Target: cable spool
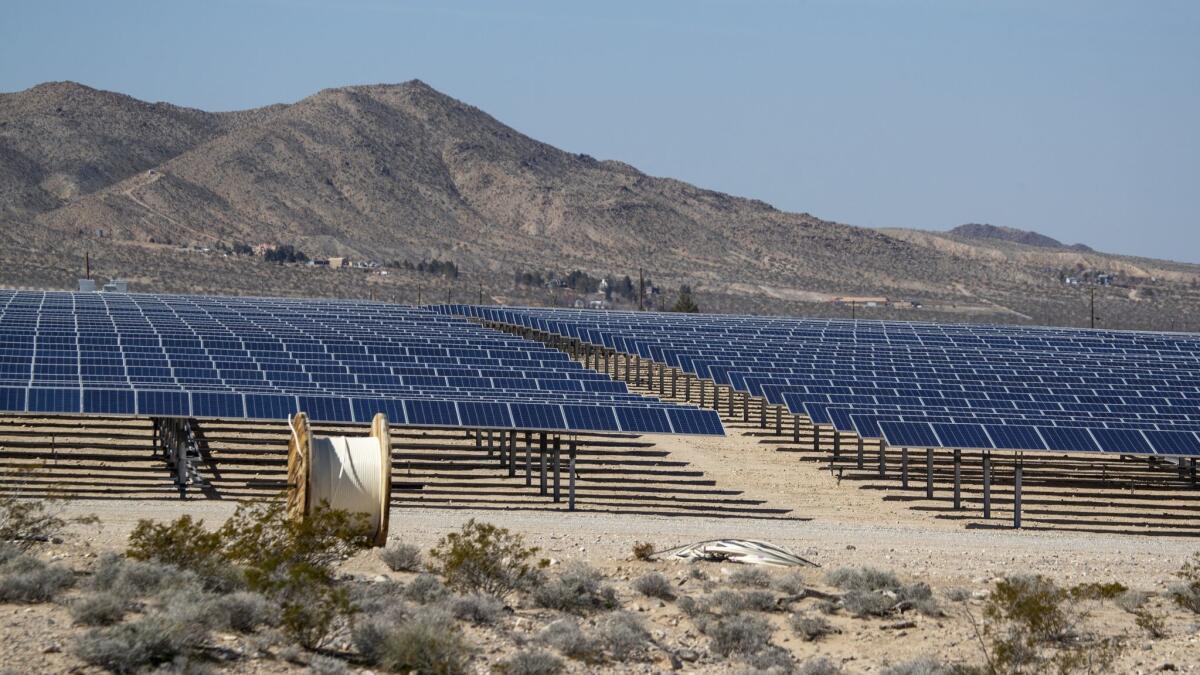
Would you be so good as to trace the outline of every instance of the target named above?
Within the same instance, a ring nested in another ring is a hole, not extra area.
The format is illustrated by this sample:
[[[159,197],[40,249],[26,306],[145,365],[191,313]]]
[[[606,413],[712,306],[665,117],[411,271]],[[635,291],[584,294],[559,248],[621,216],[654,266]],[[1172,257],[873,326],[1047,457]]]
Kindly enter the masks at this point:
[[[374,416],[369,437],[325,437],[312,435],[306,413],[297,413],[291,421],[292,435],[289,442],[287,512],[291,518],[304,518],[318,505],[325,501],[332,508],[367,515],[372,531],[374,546],[385,546],[388,532],[391,485],[391,447],[389,426],[386,416],[380,412]]]

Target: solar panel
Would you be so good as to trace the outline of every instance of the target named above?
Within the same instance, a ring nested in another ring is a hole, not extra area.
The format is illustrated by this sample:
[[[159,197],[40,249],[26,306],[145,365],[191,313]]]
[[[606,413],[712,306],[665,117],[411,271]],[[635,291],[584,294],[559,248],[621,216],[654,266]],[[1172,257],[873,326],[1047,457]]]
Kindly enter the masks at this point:
[[[880,427],[883,435],[889,445],[905,447],[941,447],[941,443],[931,426],[925,423],[891,422],[881,422]]]

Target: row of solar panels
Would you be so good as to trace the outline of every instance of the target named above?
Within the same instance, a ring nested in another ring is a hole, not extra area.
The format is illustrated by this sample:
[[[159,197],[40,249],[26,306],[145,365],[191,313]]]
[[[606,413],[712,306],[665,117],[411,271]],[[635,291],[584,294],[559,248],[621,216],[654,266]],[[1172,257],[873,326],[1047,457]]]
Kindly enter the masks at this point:
[[[1140,454],[1195,454],[1200,417],[1200,340],[1196,336],[1045,329],[772,319],[595,312],[573,310],[444,306],[437,310],[542,330],[653,359],[780,404],[819,423],[897,445],[1016,450],[1054,450]],[[882,334],[904,336],[895,342],[877,339]],[[996,336],[985,349],[979,343]]]
[[[304,410],[314,422],[369,423],[377,412],[385,412],[392,425],[441,428],[514,429],[537,431],[659,433],[718,435],[723,433],[718,419],[709,411],[674,406],[596,405],[462,400],[394,399],[182,391],[69,389],[0,389],[0,411],[23,413],[161,416],[201,418],[279,420]]]
[[[394,425],[576,432],[723,434],[719,419],[713,411],[673,405],[632,393],[624,384],[585,369],[558,350],[419,308],[356,302],[79,293],[0,291],[0,411],[39,414],[94,414],[212,418],[281,419],[302,409],[315,420],[330,422],[368,422],[376,412],[387,412]]]

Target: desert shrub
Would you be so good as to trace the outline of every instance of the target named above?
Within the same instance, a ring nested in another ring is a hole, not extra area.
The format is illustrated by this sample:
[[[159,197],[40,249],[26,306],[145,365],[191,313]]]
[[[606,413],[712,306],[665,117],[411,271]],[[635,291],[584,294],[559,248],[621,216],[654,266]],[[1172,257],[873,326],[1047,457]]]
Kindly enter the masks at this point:
[[[830,599],[821,599],[816,605],[817,610],[823,614],[830,615],[836,613],[839,608],[839,603]]]
[[[955,671],[950,667],[945,665],[933,657],[926,656],[887,666],[881,671],[881,675],[952,675]]]
[[[833,626],[823,617],[798,613],[791,616],[789,623],[796,634],[806,641],[815,641],[826,635],[841,632]]]
[[[653,544],[646,542],[635,542],[632,547],[632,553],[635,559],[642,561],[649,561],[653,560],[654,548]]]
[[[1134,613],[1144,605],[1151,595],[1145,591],[1131,590],[1127,590],[1115,598],[1115,604],[1123,610],[1130,613]]]
[[[92,629],[78,638],[74,645],[74,654],[87,663],[104,668],[115,673],[134,673],[149,667],[171,662],[195,646],[204,636],[204,631],[198,631],[195,626],[180,623],[158,613],[153,613],[133,622]]]
[[[1186,561],[1176,574],[1182,581],[1171,585],[1168,589],[1168,595],[1180,606],[1193,612],[1200,613],[1200,553],[1195,553],[1190,560]]]
[[[1121,651],[1120,642],[1114,639],[1101,639],[1084,631],[1085,611],[1074,602],[1069,591],[1040,576],[1016,575],[998,581],[984,608],[984,617],[989,621],[984,630],[991,638],[990,668],[999,672],[1039,672],[1050,670],[1066,673],[1078,671],[1093,672],[1112,661]]]
[[[495,666],[494,670],[505,675],[556,675],[562,671],[564,665],[561,659],[550,653],[539,650],[525,650],[517,653],[508,659],[503,661]]]
[[[454,597],[448,601],[448,608],[454,617],[461,620],[466,620],[478,625],[490,625],[496,623],[504,611],[504,604],[493,596],[481,594]]]
[[[649,597],[657,598],[665,600],[671,600],[675,597],[674,586],[665,576],[657,572],[651,572],[635,580],[632,585],[635,591]]]
[[[352,611],[346,590],[336,586],[334,565],[356,551],[371,546],[370,526],[365,515],[332,509],[323,504],[314,509],[303,519],[288,518],[285,505],[280,501],[242,502],[219,531],[221,541],[225,542],[224,553],[229,560],[243,566],[245,579],[249,588],[266,596],[281,608],[281,625],[288,636],[308,648],[319,647],[331,630],[335,619]]]
[[[208,531],[201,521],[193,520],[188,514],[168,523],[161,523],[150,520],[140,520],[130,534],[126,556],[134,560],[147,561],[169,565],[195,573],[206,587],[212,590],[226,591],[240,585],[239,573],[230,564],[223,552],[221,533]]]
[[[607,650],[615,661],[625,661],[639,653],[650,638],[649,634],[638,617],[625,611],[615,611],[604,616],[598,623],[597,637]]]
[[[1118,582],[1109,582],[1105,583],[1095,582],[1090,582],[1077,585],[1067,590],[1070,597],[1074,599],[1095,600],[1113,600],[1130,589]]]
[[[759,590],[737,591],[726,589],[720,589],[702,598],[700,605],[702,611],[711,612],[715,611],[725,615],[737,614],[746,611],[771,611],[776,609],[775,597],[770,592]]]
[[[806,585],[805,578],[799,572],[791,572],[775,579],[772,585],[776,590],[789,595],[800,595],[804,593],[806,589]]]
[[[945,590],[943,593],[947,600],[958,603],[967,601],[971,599],[972,595],[971,591],[968,588],[956,587]]]
[[[689,578],[699,581],[708,581],[708,574],[698,564],[693,564],[688,571]]]
[[[422,573],[412,580],[404,590],[404,597],[409,600],[421,604],[429,604],[442,599],[449,595],[449,591],[435,575],[427,573]]]
[[[405,587],[403,583],[389,579],[382,581],[356,581],[345,584],[351,606],[355,611],[370,614],[376,614],[404,604]]]
[[[258,592],[236,592],[210,598],[204,604],[206,614],[211,617],[212,626],[241,633],[249,633],[264,625],[273,626],[278,624],[280,619],[280,608]]]
[[[316,654],[311,657],[308,664],[308,672],[312,675],[348,675],[351,671],[349,667],[344,661],[324,655]]]
[[[735,586],[765,588],[770,587],[772,580],[771,575],[765,570],[760,567],[754,566],[748,566],[735,569],[728,577],[728,582]]]
[[[802,663],[795,671],[797,675],[838,675],[842,672],[840,667],[838,666],[827,657],[813,657]]]
[[[381,559],[392,571],[415,572],[421,570],[422,560],[421,549],[414,544],[398,543],[381,550],[379,554]]]
[[[830,585],[845,591],[855,590],[862,591],[896,590],[901,585],[894,573],[868,567],[856,568],[842,567],[829,572],[825,579]]]
[[[111,593],[101,592],[83,595],[70,603],[68,607],[74,623],[87,626],[106,626],[121,622],[129,608],[128,600]]]
[[[147,671],[149,675],[215,675],[216,671],[197,657],[193,657],[186,655],[176,656],[172,661],[160,665],[152,671]]]
[[[466,672],[471,652],[471,648],[450,615],[440,612],[425,610],[398,624],[385,634],[376,652],[375,664],[391,671],[405,673],[411,672],[450,675]]]
[[[447,535],[430,551],[431,569],[440,574],[450,587],[462,593],[484,593],[503,599],[514,591],[529,586],[539,575],[529,562],[538,549],[525,546],[523,537],[487,523],[480,523],[472,519],[462,526],[461,531]]]
[[[68,500],[55,498],[29,499],[3,493],[0,497],[0,542],[7,543],[20,550],[27,550],[36,543],[54,540],[72,523],[94,523],[98,521],[95,516],[89,516],[73,518],[62,518],[62,512]],[[16,473],[31,473],[26,471]]]
[[[48,564],[27,554],[15,554],[0,564],[0,603],[39,603],[51,601],[62,591],[74,585],[75,581],[74,573],[66,566],[58,564]]]
[[[725,656],[736,654],[748,655],[758,653],[769,643],[772,630],[770,624],[761,618],[751,615],[738,614],[707,621],[700,628],[710,639],[710,647],[713,652]]]
[[[933,595],[932,589],[926,584],[922,582],[900,586],[896,591],[898,606],[904,609],[914,609],[928,616],[941,616],[942,613]]]
[[[896,605],[896,600],[892,597],[876,591],[851,590],[842,595],[842,605],[850,614],[858,618],[887,616],[892,613]]]
[[[592,611],[613,609],[619,605],[615,590],[610,586],[603,584],[603,576],[599,571],[584,563],[576,561],[566,565],[558,576],[540,585],[533,590],[532,597],[537,606],[571,613],[582,614]]]
[[[676,601],[676,605],[686,616],[693,617],[703,613],[705,609],[700,601],[691,596],[680,596]]]
[[[1142,607],[1134,611],[1135,623],[1138,627],[1145,631],[1148,636],[1154,639],[1160,639],[1166,637],[1167,630],[1164,618],[1160,615],[1156,614],[1146,607]]]
[[[747,671],[747,675],[751,674],[756,675],[777,675],[795,672],[796,666],[795,661],[789,651],[776,645],[768,644],[756,653],[742,657],[751,670]]]
[[[131,600],[149,597],[168,591],[176,591],[182,588],[200,587],[199,577],[193,572],[181,569],[170,564],[129,559],[112,553],[102,555],[97,562],[89,585],[94,591],[107,592]]]
[[[597,642],[583,632],[576,620],[569,617],[552,622],[540,631],[536,638],[537,643],[554,648],[567,657],[588,662],[596,662],[600,660],[601,647]]]

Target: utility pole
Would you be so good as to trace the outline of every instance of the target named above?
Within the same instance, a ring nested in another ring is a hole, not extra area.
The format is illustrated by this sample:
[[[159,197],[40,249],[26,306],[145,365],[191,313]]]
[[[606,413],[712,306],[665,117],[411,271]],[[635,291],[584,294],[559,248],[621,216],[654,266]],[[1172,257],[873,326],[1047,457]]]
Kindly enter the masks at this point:
[[[639,311],[644,311],[644,293],[645,289],[644,272],[642,268],[639,268],[639,280],[638,303],[638,307]]]
[[[1095,287],[1094,286],[1089,286],[1090,298],[1090,328],[1094,329],[1096,320],[1095,311]]]
[[[856,321],[856,305],[855,301],[851,301],[850,304],[852,312],[852,321]]]
[[[85,279],[91,279],[90,264],[90,251],[85,252]]]
[[[453,288],[448,285],[447,290],[447,304],[452,304],[451,299],[452,301],[452,289]]]
[[[419,307],[422,303],[422,297],[421,295],[422,291],[422,287],[418,282],[417,289],[417,304]]]
[[[483,299],[482,284],[480,281],[479,286],[479,297],[478,304],[481,305],[483,304]]]

